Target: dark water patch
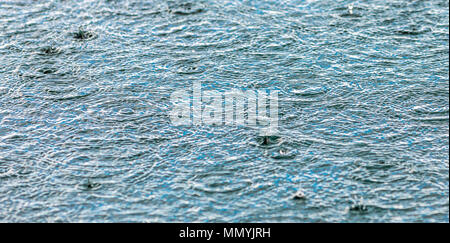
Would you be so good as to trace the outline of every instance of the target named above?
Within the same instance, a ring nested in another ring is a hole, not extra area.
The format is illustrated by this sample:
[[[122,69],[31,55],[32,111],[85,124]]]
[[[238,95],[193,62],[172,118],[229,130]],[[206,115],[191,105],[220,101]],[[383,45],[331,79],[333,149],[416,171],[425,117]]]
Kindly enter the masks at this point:
[[[177,15],[191,15],[198,14],[204,12],[204,10],[202,9],[198,9],[192,10],[189,8],[185,8],[187,9],[179,10],[169,10],[169,14],[170,13]]]
[[[193,75],[202,73],[206,70],[206,66],[201,66],[202,64],[202,60],[194,59],[190,59],[180,58],[180,59],[176,61],[174,67],[177,73],[184,75]]]
[[[97,183],[90,179],[87,179],[85,182],[79,185],[79,189],[86,191],[92,191],[99,190],[101,188],[101,184],[99,183]]]
[[[362,16],[362,15],[354,13],[350,13],[348,12],[346,13],[340,14],[340,17],[349,18],[361,18]]]
[[[42,55],[46,55],[51,56],[59,54],[62,52],[60,48],[52,46],[48,46],[44,47],[40,49],[40,53],[38,54]]]
[[[303,191],[299,190],[292,196],[292,199],[296,200],[300,200],[302,201],[307,199],[306,195]]]
[[[50,68],[45,68],[41,69],[38,71],[44,74],[52,74],[58,71],[56,70],[58,69]]]
[[[258,136],[256,140],[258,145],[263,146],[270,146],[278,144],[281,142],[281,137],[277,136]]]
[[[368,211],[368,206],[363,204],[355,204],[351,206],[350,205],[349,210],[350,212],[367,213]]]
[[[72,35],[74,39],[79,40],[90,40],[95,38],[98,36],[95,33],[84,29],[83,27],[79,27],[78,31],[74,32]]]
[[[189,15],[193,15],[205,12],[205,9],[201,5],[189,2],[183,3],[174,3],[169,2],[168,9],[168,13],[176,15],[185,16]]]
[[[289,148],[285,146],[282,146],[275,148],[270,151],[269,154],[270,157],[276,160],[291,160],[296,158],[297,153],[295,149]]]
[[[399,30],[394,33],[401,35],[414,36],[423,34],[428,32],[431,30],[421,30],[413,28],[408,30],[409,29]]]

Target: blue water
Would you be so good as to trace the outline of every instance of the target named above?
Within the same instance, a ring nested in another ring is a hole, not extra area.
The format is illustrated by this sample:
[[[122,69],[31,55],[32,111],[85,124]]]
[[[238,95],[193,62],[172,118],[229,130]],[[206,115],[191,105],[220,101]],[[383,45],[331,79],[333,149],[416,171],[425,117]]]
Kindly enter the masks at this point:
[[[0,2],[0,222],[449,222],[449,0],[412,1],[402,0],[345,1],[337,0],[260,0],[144,1],[122,0],[81,1],[69,0],[13,0]],[[279,89],[279,135],[263,145],[257,129],[240,126],[173,126],[169,119],[170,95],[176,90],[190,88],[195,81],[202,82],[203,88],[224,91],[232,89]],[[292,196],[299,191],[304,193],[305,199],[294,200]]]

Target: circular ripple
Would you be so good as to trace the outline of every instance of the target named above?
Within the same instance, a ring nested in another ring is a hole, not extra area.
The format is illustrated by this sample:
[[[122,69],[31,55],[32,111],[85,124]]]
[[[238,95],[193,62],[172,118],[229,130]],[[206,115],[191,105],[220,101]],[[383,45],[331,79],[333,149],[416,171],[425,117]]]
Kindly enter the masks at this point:
[[[190,182],[192,187],[196,190],[209,193],[233,193],[244,190],[250,186],[251,182],[248,180],[237,177],[230,173],[213,173],[211,174],[197,175]]]

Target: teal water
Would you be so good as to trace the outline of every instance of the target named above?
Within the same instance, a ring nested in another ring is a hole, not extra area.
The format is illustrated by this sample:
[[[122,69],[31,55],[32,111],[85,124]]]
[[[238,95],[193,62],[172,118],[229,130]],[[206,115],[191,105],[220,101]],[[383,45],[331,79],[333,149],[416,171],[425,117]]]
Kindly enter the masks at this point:
[[[167,1],[11,0],[0,3],[0,222],[449,222],[449,0],[411,1],[404,0],[342,1],[317,0],[253,1],[235,0]],[[279,135],[266,144],[261,144],[258,130],[246,127],[220,126],[173,126],[169,118],[170,94],[177,90],[191,87],[194,81],[201,81],[204,89],[279,89]],[[298,191],[304,192],[305,200],[295,200],[291,197]]]

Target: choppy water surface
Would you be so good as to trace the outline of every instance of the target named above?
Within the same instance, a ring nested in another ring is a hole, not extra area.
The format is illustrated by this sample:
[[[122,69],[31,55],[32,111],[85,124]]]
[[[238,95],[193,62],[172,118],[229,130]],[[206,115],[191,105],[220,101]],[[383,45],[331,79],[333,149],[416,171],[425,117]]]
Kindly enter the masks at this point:
[[[350,1],[246,1],[242,0],[166,1],[70,1],[13,1],[0,2],[0,222],[339,222],[449,222],[449,42],[449,0],[417,1],[398,0]],[[257,130],[244,127],[216,126],[176,127],[169,120],[170,94],[176,90],[191,87],[193,81],[201,81],[205,90],[213,86],[216,90],[276,88],[280,90],[280,135],[266,145],[260,143]],[[305,200],[293,200],[291,196],[300,190],[306,195]]]

